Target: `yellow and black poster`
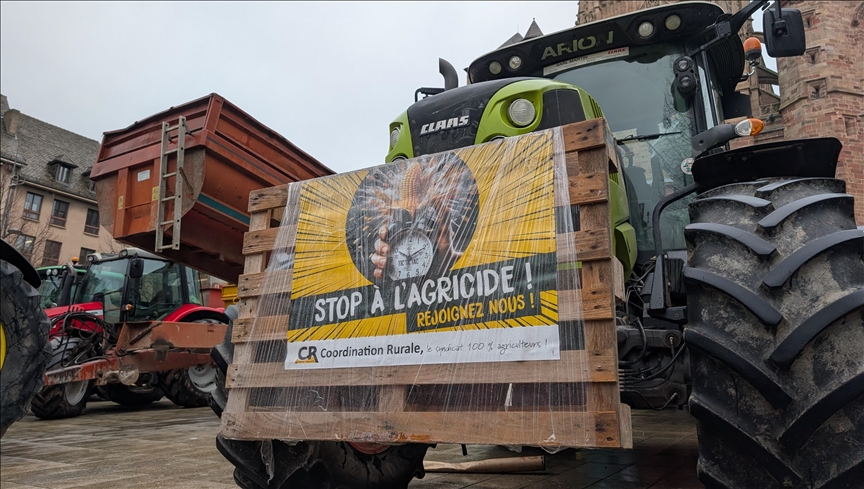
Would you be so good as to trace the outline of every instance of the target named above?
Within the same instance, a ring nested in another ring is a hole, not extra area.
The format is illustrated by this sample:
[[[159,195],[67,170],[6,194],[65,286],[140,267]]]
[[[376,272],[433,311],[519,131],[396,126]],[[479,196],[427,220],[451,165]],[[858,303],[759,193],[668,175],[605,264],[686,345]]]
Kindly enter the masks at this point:
[[[292,281],[286,369],[559,359],[559,343],[556,283],[556,243],[553,132],[547,131],[295,184],[300,186]]]

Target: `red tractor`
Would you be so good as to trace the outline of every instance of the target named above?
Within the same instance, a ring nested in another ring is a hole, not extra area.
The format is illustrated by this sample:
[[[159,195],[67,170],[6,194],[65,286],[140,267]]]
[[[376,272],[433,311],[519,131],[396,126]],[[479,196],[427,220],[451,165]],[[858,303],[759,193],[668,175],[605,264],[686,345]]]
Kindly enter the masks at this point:
[[[44,387],[33,399],[31,407],[34,414],[41,419],[67,418],[81,414],[94,387],[102,397],[123,405],[144,405],[166,397],[179,406],[198,407],[208,405],[208,393],[215,388],[215,371],[208,355],[209,349],[221,340],[228,320],[222,310],[203,306],[197,271],[136,248],[127,248],[116,254],[89,254],[87,268],[77,285],[71,305],[46,309],[51,325],[49,336],[53,355],[49,362]]]

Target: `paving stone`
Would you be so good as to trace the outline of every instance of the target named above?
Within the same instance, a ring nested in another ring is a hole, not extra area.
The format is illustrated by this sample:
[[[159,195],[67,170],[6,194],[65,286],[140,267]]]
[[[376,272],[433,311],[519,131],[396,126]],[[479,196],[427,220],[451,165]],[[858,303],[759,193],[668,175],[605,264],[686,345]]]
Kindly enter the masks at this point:
[[[233,468],[215,448],[215,437],[220,428],[220,420],[207,408],[183,409],[163,400],[143,408],[128,409],[106,401],[91,401],[81,417],[64,420],[43,421],[29,415],[12,426],[0,441],[0,487],[8,489],[234,489]],[[552,454],[536,447],[522,447],[520,452],[492,445],[468,446],[468,456],[463,456],[461,445],[443,444],[428,451],[427,460],[459,462],[497,458],[542,455],[546,456],[546,470],[527,474],[464,474],[430,473],[410,484],[410,489],[559,489],[689,489],[701,487],[696,477],[695,465],[698,454],[694,420],[687,411],[668,411],[658,412],[633,411],[635,448],[631,450],[613,449],[568,449]]]

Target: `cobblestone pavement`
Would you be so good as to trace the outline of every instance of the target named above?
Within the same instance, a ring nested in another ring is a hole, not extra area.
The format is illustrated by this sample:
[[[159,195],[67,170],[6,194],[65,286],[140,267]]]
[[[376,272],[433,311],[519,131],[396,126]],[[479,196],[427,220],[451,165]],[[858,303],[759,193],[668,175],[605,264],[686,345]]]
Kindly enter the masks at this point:
[[[130,408],[103,401],[90,402],[83,416],[67,420],[41,421],[30,415],[11,426],[0,442],[0,489],[148,489],[155,488],[188,489],[236,489],[232,476],[233,468],[216,450],[214,440],[220,423],[208,408],[181,409],[163,400],[143,408]],[[547,457],[547,470],[540,473],[513,475],[428,473],[424,479],[412,482],[410,489],[491,488],[643,489],[700,488],[695,473],[697,450],[694,419],[685,411],[668,410],[661,413],[634,411],[633,428],[635,446],[633,450],[566,450]],[[541,450],[525,448],[520,455],[499,446],[468,446],[468,457],[463,457],[459,445],[441,445],[427,454],[429,460],[456,462],[488,458],[544,454]]]

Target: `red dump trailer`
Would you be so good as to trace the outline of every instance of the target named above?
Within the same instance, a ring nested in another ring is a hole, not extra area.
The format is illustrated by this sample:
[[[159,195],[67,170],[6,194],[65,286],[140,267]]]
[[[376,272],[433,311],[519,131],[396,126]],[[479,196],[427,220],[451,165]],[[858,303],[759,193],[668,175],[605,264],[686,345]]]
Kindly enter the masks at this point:
[[[139,121],[124,129],[105,133],[91,177],[96,182],[101,222],[117,240],[158,254],[234,283],[243,271],[244,264],[242,252],[243,236],[249,225],[248,202],[250,191],[333,174],[331,170],[274,131],[265,126],[216,93],[169,109]]]

